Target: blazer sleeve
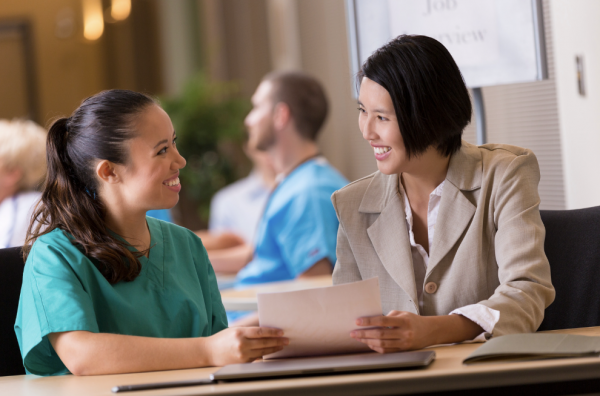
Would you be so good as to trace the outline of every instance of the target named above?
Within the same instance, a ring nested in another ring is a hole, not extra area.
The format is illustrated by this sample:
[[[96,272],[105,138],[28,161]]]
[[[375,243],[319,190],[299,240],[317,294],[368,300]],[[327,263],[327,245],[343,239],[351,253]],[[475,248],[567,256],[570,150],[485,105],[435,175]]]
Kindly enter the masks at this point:
[[[343,225],[336,200],[336,196],[337,192],[335,192],[331,198],[337,216],[339,221],[337,236],[336,255],[337,259],[332,276],[334,285],[354,282],[362,280],[360,272],[349,243],[348,238]]]
[[[500,312],[500,317],[493,331],[494,336],[513,333],[535,332],[543,320],[545,309],[554,301],[555,291],[551,282],[550,266],[544,251],[545,228],[542,222],[539,210],[540,199],[537,190],[540,177],[539,167],[535,155],[529,152],[513,159],[502,176],[497,193],[492,200],[494,221],[497,230],[495,236],[493,253],[495,252],[500,284],[490,298],[480,303]]]

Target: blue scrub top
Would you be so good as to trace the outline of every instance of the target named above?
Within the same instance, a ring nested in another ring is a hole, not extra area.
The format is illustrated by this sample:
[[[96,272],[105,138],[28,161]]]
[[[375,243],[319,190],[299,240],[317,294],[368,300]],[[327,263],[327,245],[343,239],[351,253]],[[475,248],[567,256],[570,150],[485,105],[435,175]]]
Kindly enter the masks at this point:
[[[146,213],[147,216],[151,217],[168,222],[173,223],[173,220],[169,209],[159,209],[157,210],[151,210]]]
[[[324,258],[328,259],[333,265],[336,261],[336,237],[339,223],[331,201],[331,195],[349,182],[323,158],[319,157],[301,164],[280,183],[270,197],[258,229],[253,260],[238,273],[236,286],[241,287],[261,283],[294,279]]]
[[[124,281],[111,285],[103,276],[92,261],[73,245],[68,234],[58,228],[42,236],[34,243],[26,262],[15,329],[26,371],[38,375],[56,375],[69,373],[49,342],[47,335],[51,333],[80,330],[92,332],[167,338],[182,338],[210,336],[227,327],[227,321],[214,273],[200,239],[192,232],[177,225],[146,217],[151,235],[151,247],[149,257],[139,257],[142,268],[138,277],[129,282]]]

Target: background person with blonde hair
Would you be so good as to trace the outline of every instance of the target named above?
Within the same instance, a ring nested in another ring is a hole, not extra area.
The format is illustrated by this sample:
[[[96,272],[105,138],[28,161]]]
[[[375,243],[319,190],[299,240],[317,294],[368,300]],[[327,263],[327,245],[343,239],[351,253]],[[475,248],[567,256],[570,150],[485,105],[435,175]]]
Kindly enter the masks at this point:
[[[23,245],[33,208],[40,198],[41,193],[36,190],[46,171],[45,147],[46,143],[46,131],[34,122],[23,120],[0,120],[0,248],[4,248]]]

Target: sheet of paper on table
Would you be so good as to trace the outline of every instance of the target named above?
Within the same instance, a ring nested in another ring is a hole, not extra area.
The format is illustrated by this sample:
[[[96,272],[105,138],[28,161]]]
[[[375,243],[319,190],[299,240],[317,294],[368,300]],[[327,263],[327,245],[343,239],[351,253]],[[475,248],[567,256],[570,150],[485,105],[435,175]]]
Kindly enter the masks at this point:
[[[350,332],[358,327],[355,322],[359,317],[382,315],[378,278],[340,285],[296,291],[258,294],[258,309],[260,326],[278,328],[284,330],[284,335],[290,339],[290,344],[281,351],[265,356],[266,359],[276,358],[350,353],[370,350],[366,345],[350,337]]]

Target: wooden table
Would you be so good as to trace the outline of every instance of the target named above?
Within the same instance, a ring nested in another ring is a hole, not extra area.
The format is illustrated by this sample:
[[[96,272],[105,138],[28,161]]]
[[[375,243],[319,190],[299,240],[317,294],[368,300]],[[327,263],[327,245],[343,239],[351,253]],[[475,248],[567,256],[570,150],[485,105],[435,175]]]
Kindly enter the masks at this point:
[[[512,386],[528,387],[537,386],[526,393],[548,394],[562,387],[567,395],[574,393],[578,386],[586,385],[600,386],[600,358],[582,358],[547,360],[527,362],[492,363],[464,366],[461,361],[482,344],[460,344],[431,348],[436,351],[437,357],[430,367],[425,369],[372,373],[336,375],[290,379],[267,380],[238,383],[226,383],[214,385],[124,393],[131,396],[188,395],[246,395],[255,394],[268,395],[283,394],[287,396],[300,395],[365,395],[408,394],[447,391],[460,391],[459,395],[472,394],[477,390],[487,396],[498,394],[518,394],[518,388],[505,388]],[[111,388],[116,385],[200,379],[207,377],[218,368],[198,369],[87,377],[63,376],[55,377],[19,376],[0,378],[0,395],[13,396],[27,395],[50,396],[111,395]],[[560,331],[560,333],[600,336],[600,327]],[[565,381],[577,381],[574,386],[565,386]]]
[[[332,286],[332,278],[330,274],[324,276],[318,276],[307,278],[302,278],[291,281],[275,282],[260,285],[243,289],[229,289],[221,291],[222,302],[226,310],[231,311],[239,310],[246,311],[257,311],[257,293],[264,293],[300,290],[321,287]]]

